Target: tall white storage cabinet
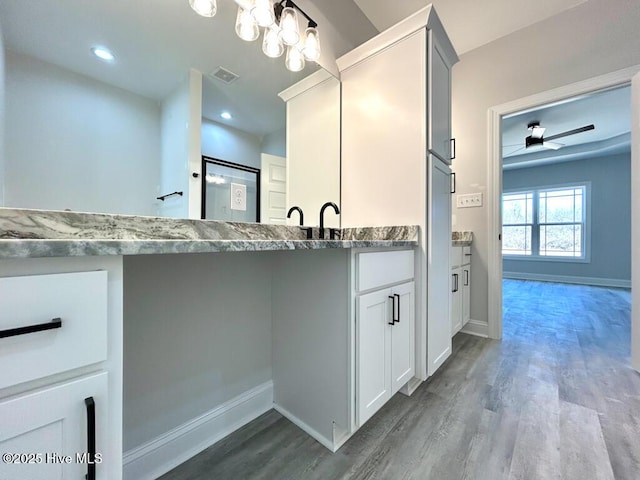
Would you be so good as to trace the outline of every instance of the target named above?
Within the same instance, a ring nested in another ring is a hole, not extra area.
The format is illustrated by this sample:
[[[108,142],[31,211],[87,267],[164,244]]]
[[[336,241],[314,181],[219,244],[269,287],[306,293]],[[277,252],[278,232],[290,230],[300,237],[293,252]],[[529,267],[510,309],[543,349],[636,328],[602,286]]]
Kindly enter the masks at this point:
[[[420,247],[415,255],[416,307],[416,377],[422,381],[435,372],[451,351],[449,305],[449,248],[451,239],[449,167],[451,160],[451,102],[450,69],[458,59],[447,35],[433,8],[428,6],[337,60],[342,83],[342,227],[417,224],[421,227]]]

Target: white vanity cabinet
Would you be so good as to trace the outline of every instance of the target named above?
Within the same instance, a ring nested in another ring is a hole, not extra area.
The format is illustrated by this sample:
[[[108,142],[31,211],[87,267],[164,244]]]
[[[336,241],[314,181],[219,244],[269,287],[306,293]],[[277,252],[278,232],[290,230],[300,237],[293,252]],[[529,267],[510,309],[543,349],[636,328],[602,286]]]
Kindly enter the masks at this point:
[[[451,294],[450,298],[451,310],[451,336],[453,336],[461,330],[468,322],[470,318],[470,299],[471,277],[471,254],[469,246],[451,246],[451,253],[452,264],[451,277]]]
[[[0,281],[0,452],[11,455],[0,464],[0,478],[60,479],[85,477],[90,480],[120,479],[122,466],[121,385],[122,353],[121,330],[121,267],[117,260],[111,259],[102,263],[94,259],[57,259],[4,260],[0,262],[2,274]]]
[[[458,58],[442,25],[432,6],[427,6],[337,60],[342,84],[342,227],[375,226],[399,224],[415,224],[421,227],[420,245],[416,252],[416,378],[424,381],[437,370],[451,353],[450,319],[448,297],[450,268],[448,250],[451,240],[450,198],[451,124],[451,70]]]
[[[37,480],[60,480],[70,478],[104,479],[117,478],[118,475],[108,476],[108,459],[102,459],[108,442],[108,390],[107,372],[79,378],[0,402],[0,416],[2,423],[0,434],[0,451],[5,455],[9,454],[9,462],[5,457],[0,467],[0,478],[27,478]]]
[[[356,253],[356,267],[357,289],[355,299],[355,325],[357,424],[361,426],[415,375],[415,312],[414,256],[413,251],[401,251]]]

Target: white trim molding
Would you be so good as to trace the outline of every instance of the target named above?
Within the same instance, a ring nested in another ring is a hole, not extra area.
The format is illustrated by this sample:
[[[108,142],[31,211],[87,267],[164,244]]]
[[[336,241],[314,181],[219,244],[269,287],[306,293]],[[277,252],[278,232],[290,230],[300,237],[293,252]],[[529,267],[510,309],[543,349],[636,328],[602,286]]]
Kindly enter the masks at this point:
[[[283,407],[274,403],[273,408],[282,415],[300,428],[332,452],[336,452],[351,436],[343,433],[335,443],[333,439],[329,439],[323,435]],[[334,425],[334,434],[336,429]]]
[[[463,333],[477,336],[485,338],[489,338],[489,325],[485,322],[480,321],[478,320],[470,319],[467,323],[461,330]]]
[[[597,286],[619,288],[631,288],[631,280],[623,279],[616,279],[593,277],[591,277],[544,274],[533,273],[513,272],[505,272],[503,274],[505,279],[527,280],[547,282],[564,283]]]
[[[548,105],[581,95],[629,84],[633,76],[640,71],[640,65],[635,65],[624,69],[519,99],[493,107],[488,110],[488,146],[487,179],[488,255],[487,259],[488,277],[488,331],[491,338],[500,339],[502,335],[502,285],[501,218],[502,166],[501,137],[502,137],[501,122],[502,118],[508,115]],[[632,163],[632,177],[634,167]],[[632,223],[634,217],[632,213]]]
[[[251,421],[273,408],[273,382],[268,381],[177,427],[136,448],[125,453],[123,463],[123,479],[128,480],[153,480],[164,474]]]

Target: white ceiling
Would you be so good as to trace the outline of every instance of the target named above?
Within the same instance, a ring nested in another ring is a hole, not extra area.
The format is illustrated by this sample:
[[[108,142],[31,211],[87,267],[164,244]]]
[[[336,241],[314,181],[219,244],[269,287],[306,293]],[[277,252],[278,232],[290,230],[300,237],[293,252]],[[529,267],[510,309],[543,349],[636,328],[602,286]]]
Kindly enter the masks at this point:
[[[459,55],[528,26],[543,20],[587,1],[587,0],[419,0],[394,1],[390,0],[355,0],[355,2],[376,27],[381,31],[386,29],[428,4],[433,4],[456,50]]]
[[[311,63],[300,73],[292,74],[284,67],[284,58],[270,59],[261,52],[261,38],[252,44],[239,40],[234,31],[237,6],[232,0],[218,0],[218,11],[214,19],[203,18],[194,13],[186,0],[0,0],[0,21],[6,47],[16,52],[36,58],[155,100],[160,101],[175,89],[186,77],[191,67],[207,75],[220,65],[239,75],[240,79],[230,85],[226,85],[217,80],[205,80],[203,115],[220,122],[219,112],[226,109],[235,115],[230,125],[255,134],[262,135],[284,128],[285,106],[276,94],[319,68]],[[319,10],[338,16],[337,24],[344,24],[347,14],[353,21],[353,27],[344,33],[344,37],[357,44],[374,35],[376,30],[351,0],[331,0]],[[90,47],[103,44],[116,54],[116,61],[111,64],[100,62],[90,52]]]
[[[502,121],[502,138],[504,165],[521,167],[536,164],[579,159],[607,153],[611,154],[628,150],[630,145],[631,110],[630,88],[629,86],[583,96],[548,106],[510,116]],[[525,150],[525,139],[531,132],[527,129],[528,123],[538,121],[541,127],[545,127],[544,138],[591,124],[595,126],[594,130],[556,139],[552,142],[564,145],[557,151],[535,145]]]
[[[312,65],[297,75],[287,72],[283,59],[270,59],[262,54],[259,42],[249,43],[241,41],[234,33],[236,5],[232,0],[218,0],[218,14],[212,19],[201,18],[190,9],[186,0],[0,0],[0,19],[6,47],[19,53],[34,57],[158,101],[162,100],[185,79],[190,67],[208,74],[220,65],[241,76],[229,86],[208,77],[203,83],[203,115],[217,121],[221,110],[230,110],[235,117],[228,124],[258,135],[263,135],[284,127],[285,108],[276,94],[313,71]],[[587,0],[433,0],[434,4],[459,54],[579,4]],[[425,0],[300,0],[301,4],[310,2],[326,17],[343,40],[356,46],[376,34],[376,28],[383,30],[427,4]],[[91,55],[90,47],[100,44],[109,47],[117,57],[113,64],[104,64]]]

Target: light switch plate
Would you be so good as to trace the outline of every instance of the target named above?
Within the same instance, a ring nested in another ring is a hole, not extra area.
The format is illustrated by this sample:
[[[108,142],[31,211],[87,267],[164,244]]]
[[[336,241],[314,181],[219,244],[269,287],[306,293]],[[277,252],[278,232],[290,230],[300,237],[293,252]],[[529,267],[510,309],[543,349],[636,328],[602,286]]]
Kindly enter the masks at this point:
[[[470,194],[458,195],[456,197],[456,204],[457,208],[464,208],[481,207],[483,204],[483,193],[474,193]]]
[[[246,185],[240,184],[232,183],[230,184],[231,198],[231,210],[237,210],[246,211]]]

